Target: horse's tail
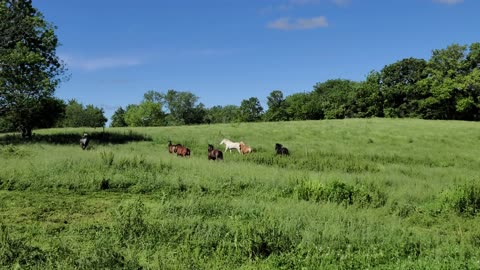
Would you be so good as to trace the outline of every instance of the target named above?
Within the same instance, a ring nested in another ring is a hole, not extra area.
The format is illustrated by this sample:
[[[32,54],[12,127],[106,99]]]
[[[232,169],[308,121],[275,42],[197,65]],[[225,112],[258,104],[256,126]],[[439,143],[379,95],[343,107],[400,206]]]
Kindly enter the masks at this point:
[[[222,160],[223,160],[223,153],[220,151],[218,151],[217,154],[217,159]]]

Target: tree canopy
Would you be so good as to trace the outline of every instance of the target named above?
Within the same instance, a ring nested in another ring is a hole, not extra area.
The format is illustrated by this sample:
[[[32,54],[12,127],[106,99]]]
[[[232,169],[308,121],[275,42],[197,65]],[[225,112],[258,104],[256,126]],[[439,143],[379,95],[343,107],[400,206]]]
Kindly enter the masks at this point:
[[[65,127],[104,127],[105,123],[107,122],[107,118],[105,118],[103,109],[94,106],[90,104],[85,106],[74,99],[73,99],[68,102],[65,109],[65,113],[60,123],[60,126]]]
[[[39,127],[36,120],[39,115],[56,112],[58,111],[46,109],[45,104],[51,102],[55,89],[60,82],[65,71],[64,65],[55,53],[58,45],[58,40],[54,32],[55,28],[52,24],[46,21],[41,13],[33,7],[31,0],[0,0],[0,117],[22,131],[22,136],[27,137],[31,136],[32,128]],[[61,116],[57,113],[56,117]]]

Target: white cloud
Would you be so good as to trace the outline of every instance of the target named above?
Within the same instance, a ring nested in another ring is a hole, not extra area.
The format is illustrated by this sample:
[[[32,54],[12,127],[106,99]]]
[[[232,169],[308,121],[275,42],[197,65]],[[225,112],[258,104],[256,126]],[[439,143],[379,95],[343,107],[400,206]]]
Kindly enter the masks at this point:
[[[459,4],[464,2],[464,0],[433,0],[433,2],[443,4],[452,5]]]
[[[76,68],[88,71],[93,71],[97,70],[106,69],[122,68],[140,65],[142,62],[139,58],[131,57],[110,57],[88,58],[81,58],[67,55],[62,57],[61,58],[67,63],[67,67]]]
[[[298,8],[302,8],[308,6],[318,5],[322,4],[331,3],[339,7],[344,7],[348,6],[351,2],[351,0],[288,0],[279,2],[277,5],[271,5],[267,7],[260,9],[259,13],[266,14],[276,12],[283,12]]]
[[[328,23],[326,17],[322,16],[317,17],[309,18],[300,18],[293,20],[289,18],[281,18],[271,22],[267,24],[267,28],[275,29],[280,30],[301,30],[308,29],[323,28],[328,27]]]

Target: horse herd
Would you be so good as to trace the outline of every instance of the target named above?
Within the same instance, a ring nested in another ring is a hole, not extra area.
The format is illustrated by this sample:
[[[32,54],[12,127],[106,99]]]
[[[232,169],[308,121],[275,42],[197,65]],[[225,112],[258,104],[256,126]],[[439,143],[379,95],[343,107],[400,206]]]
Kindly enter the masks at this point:
[[[239,142],[233,142],[227,139],[223,139],[220,143],[220,145],[225,144],[225,153],[229,150],[231,154],[232,149],[236,149],[239,153],[243,155],[248,154],[254,152],[253,148],[245,144],[243,141]],[[180,144],[173,144],[169,140],[168,149],[169,153],[174,154],[176,152],[177,156],[186,157],[191,155],[190,149]],[[208,160],[223,160],[223,154],[221,150],[215,149],[213,145],[208,144]],[[276,154],[281,155],[289,155],[288,149],[284,147],[280,144],[276,142],[275,147]],[[80,140],[80,145],[83,150],[87,149],[90,139],[87,133],[85,133]]]
[[[243,142],[233,142],[227,139],[223,139],[220,143],[225,145],[225,152],[230,151],[235,148],[239,153],[243,155],[248,154],[254,152],[252,147],[248,146]],[[175,153],[179,156],[183,157],[190,156],[191,152],[190,149],[180,144],[173,144],[169,140],[168,149],[169,153]],[[208,160],[223,160],[223,153],[220,149],[215,149],[212,144],[208,144]],[[276,153],[279,155],[289,155],[288,149],[284,147],[280,144],[276,142],[275,147]]]

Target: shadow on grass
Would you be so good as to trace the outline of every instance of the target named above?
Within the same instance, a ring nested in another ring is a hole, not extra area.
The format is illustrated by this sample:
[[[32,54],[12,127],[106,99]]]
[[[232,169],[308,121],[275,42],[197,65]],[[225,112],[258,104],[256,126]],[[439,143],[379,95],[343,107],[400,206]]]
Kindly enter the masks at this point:
[[[78,144],[83,134],[75,133],[57,133],[55,134],[34,134],[30,139],[26,139],[17,134],[11,134],[0,136],[0,143],[5,145],[10,144],[41,143],[60,144],[66,145],[69,144]],[[138,141],[152,141],[152,138],[146,135],[135,133],[129,130],[124,132],[96,132],[88,133],[90,140],[96,144],[121,144]]]

